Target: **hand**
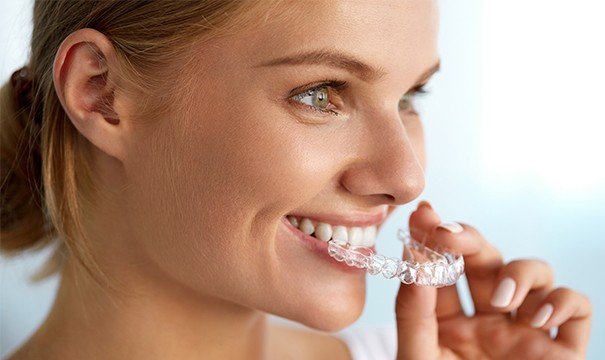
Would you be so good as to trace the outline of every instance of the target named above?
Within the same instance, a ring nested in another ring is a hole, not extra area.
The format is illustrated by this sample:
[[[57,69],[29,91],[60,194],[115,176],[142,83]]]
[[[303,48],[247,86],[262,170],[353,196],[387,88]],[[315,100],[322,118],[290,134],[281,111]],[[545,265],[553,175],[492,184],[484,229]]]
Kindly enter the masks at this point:
[[[465,262],[465,272],[475,309],[474,316],[466,316],[461,307],[456,285],[439,288],[425,286],[401,284],[396,299],[396,312],[398,339],[397,359],[578,359],[585,358],[590,331],[591,305],[586,296],[565,287],[553,288],[554,277],[551,267],[541,260],[529,259],[516,260],[504,264],[501,254],[473,227],[463,223],[461,232],[453,233],[437,226],[441,221],[435,211],[426,202],[411,214],[409,222],[410,231],[413,237],[420,239],[419,234],[430,234],[426,245],[441,244],[463,255]],[[512,299],[503,291],[496,291],[497,285],[506,278],[504,287],[511,287],[511,278],[516,285]],[[553,327],[558,327],[557,336],[553,339],[548,330]],[[491,303],[494,294],[498,301]],[[548,316],[550,307],[552,314]],[[539,310],[546,304],[546,308]]]

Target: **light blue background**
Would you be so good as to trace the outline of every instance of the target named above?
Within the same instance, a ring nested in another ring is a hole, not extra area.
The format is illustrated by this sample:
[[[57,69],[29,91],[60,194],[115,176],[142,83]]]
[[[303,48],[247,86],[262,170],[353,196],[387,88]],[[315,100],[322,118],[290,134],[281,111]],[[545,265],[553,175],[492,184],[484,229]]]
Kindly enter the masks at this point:
[[[557,285],[570,287],[589,296],[594,308],[589,360],[605,357],[605,330],[603,308],[605,301],[602,268],[605,245],[601,230],[605,221],[605,111],[602,107],[605,83],[603,34],[605,25],[597,18],[605,13],[602,2],[588,0],[571,2],[551,1],[524,1],[488,2],[460,0],[441,3],[440,50],[442,69],[429,84],[431,94],[420,103],[426,129],[428,165],[426,176],[427,186],[420,198],[429,200],[444,220],[462,221],[473,225],[502,251],[506,260],[524,257],[536,257],[548,261],[554,268]],[[0,356],[7,354],[32,333],[47,313],[57,287],[57,277],[31,287],[25,279],[41,262],[47,252],[21,256],[13,260],[1,259],[0,330]],[[14,70],[25,63],[28,54],[31,8],[30,1],[4,1],[0,13],[0,37],[3,53],[0,57],[0,79],[7,79]],[[394,300],[399,283],[369,276],[367,307],[355,326],[385,324],[394,322]],[[400,255],[401,245],[391,238],[397,227],[406,224],[408,215],[415,207],[416,202],[400,207],[378,237],[378,251],[392,255]],[[463,302],[470,310],[467,292]]]

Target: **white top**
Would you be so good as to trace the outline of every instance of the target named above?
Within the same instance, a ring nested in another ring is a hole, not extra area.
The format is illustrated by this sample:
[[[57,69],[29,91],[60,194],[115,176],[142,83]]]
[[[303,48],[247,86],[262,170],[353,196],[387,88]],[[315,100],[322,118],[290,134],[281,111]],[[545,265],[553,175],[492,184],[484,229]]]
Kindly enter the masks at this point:
[[[363,327],[347,328],[338,332],[333,334],[347,343],[353,360],[393,360],[396,358],[397,346],[397,333],[395,324],[371,327],[369,326]]]

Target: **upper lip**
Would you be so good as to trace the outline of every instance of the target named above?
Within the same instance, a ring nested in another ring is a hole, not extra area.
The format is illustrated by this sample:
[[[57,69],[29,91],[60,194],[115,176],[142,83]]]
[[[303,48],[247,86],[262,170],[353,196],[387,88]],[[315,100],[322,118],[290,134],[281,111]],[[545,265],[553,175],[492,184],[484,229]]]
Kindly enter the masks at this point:
[[[301,212],[291,213],[287,215],[299,217],[304,217],[321,222],[327,223],[331,225],[340,225],[348,227],[355,227],[353,226],[363,227],[375,225],[378,226],[387,218],[387,208],[384,208],[382,211],[369,213],[367,212],[352,211],[344,213],[321,213]]]

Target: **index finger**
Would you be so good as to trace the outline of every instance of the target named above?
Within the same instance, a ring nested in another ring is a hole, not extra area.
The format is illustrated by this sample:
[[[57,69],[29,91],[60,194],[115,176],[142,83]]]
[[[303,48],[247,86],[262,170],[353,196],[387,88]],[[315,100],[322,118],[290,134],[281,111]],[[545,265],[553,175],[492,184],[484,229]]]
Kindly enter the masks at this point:
[[[432,237],[432,241],[453,251],[463,255],[465,260],[465,269],[469,270],[472,276],[477,277],[484,275],[488,276],[498,271],[503,264],[503,259],[501,254],[498,249],[488,242],[480,232],[472,226],[462,222],[456,222],[464,229],[458,233],[454,233],[446,228],[437,226]],[[486,270],[491,274],[485,274]]]
[[[499,270],[504,266],[503,258],[501,254],[492,244],[488,242],[480,232],[472,226],[458,221],[462,228],[462,232],[454,233],[445,228],[437,227],[432,238],[434,242],[450,249],[463,255],[465,263],[465,272],[469,288],[475,308],[475,312],[495,312],[490,303],[491,298],[495,288]]]

